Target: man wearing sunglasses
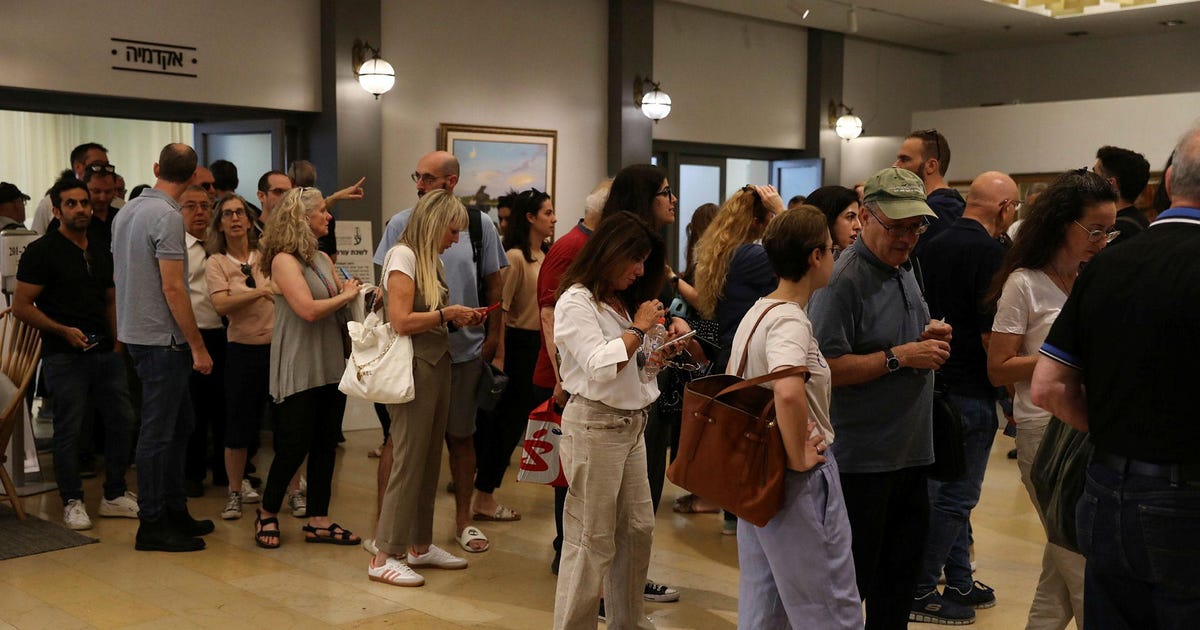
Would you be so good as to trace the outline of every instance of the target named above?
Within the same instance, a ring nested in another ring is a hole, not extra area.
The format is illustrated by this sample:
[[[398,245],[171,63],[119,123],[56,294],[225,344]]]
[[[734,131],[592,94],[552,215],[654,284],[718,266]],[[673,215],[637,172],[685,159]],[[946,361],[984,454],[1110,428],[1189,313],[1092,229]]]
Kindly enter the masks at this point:
[[[860,238],[837,259],[829,285],[814,294],[808,308],[815,335],[828,362],[833,380],[831,419],[837,438],[834,447],[853,537],[852,548],[859,592],[866,601],[867,627],[903,627],[907,624],[929,520],[926,468],[933,460],[932,431],[933,374],[950,356],[951,327],[931,319],[909,257],[934,214],[926,203],[923,181],[910,171],[892,166],[873,175],[865,184],[863,228]]]
[[[116,329],[112,258],[107,240],[91,238],[92,210],[88,192],[82,181],[67,176],[51,187],[50,196],[58,227],[30,244],[20,260],[13,309],[18,319],[42,331],[43,370],[52,396],[55,477],[64,509],[64,522],[69,529],[89,529],[92,525],[84,504],[79,451],[83,441],[84,422],[94,414],[103,423],[105,438],[105,479],[99,509],[100,516],[138,518],[137,496],[127,491],[125,475],[130,463],[134,419],[123,357],[116,350]]]
[[[913,131],[906,137],[897,153],[897,159],[892,165],[915,173],[922,181],[926,196],[926,203],[936,216],[930,219],[928,230],[916,248],[917,255],[927,242],[962,216],[966,202],[959,193],[948,185],[945,178],[950,162],[951,154],[947,139],[935,129]]]
[[[82,180],[86,166],[97,163],[108,164],[108,152],[104,146],[94,142],[89,142],[76,146],[71,152],[69,158],[72,170],[63,172],[64,176],[73,175],[75,179]],[[54,218],[50,198],[48,194],[39,203],[35,211],[30,228],[40,234],[45,234],[51,229],[49,225]]]

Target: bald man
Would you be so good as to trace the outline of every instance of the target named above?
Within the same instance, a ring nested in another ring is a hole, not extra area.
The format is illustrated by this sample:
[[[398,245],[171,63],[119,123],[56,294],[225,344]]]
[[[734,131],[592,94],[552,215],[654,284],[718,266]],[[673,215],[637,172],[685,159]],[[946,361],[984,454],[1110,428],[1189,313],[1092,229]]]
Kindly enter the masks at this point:
[[[962,623],[974,619],[976,609],[995,605],[994,591],[973,578],[968,552],[968,523],[971,511],[978,501],[988,457],[998,425],[995,388],[988,379],[986,368],[986,347],[994,313],[990,305],[984,306],[985,296],[1005,254],[996,237],[1009,225],[1019,206],[1017,185],[1007,174],[987,171],[972,181],[963,215],[931,240],[919,256],[931,316],[947,321],[954,329],[949,358],[937,374],[937,396],[957,409],[961,417],[965,447],[966,473],[958,479],[945,481],[930,480],[930,519],[921,572],[909,621],[936,623]],[[944,593],[937,593],[937,582],[944,569],[947,584]]]

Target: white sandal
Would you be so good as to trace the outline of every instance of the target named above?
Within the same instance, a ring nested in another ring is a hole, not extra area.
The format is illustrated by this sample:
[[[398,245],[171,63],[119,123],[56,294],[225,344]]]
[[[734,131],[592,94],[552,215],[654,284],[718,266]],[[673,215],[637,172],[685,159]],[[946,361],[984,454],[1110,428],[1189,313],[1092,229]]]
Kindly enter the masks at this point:
[[[490,543],[482,531],[474,526],[466,526],[460,535],[456,537],[457,541],[464,550],[470,553],[481,553],[487,551],[490,547]],[[483,540],[486,545],[482,548],[474,548],[470,546],[470,542]]]

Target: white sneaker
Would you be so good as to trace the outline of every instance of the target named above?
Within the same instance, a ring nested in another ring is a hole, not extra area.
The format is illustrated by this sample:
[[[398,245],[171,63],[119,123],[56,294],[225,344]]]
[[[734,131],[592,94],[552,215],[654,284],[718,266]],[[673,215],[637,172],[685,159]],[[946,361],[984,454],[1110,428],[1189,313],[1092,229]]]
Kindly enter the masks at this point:
[[[361,545],[363,549],[373,556],[378,554],[378,548],[376,543],[376,539],[372,538],[363,538]]]
[[[307,516],[307,507],[306,498],[300,491],[288,493],[288,505],[292,512],[293,517],[299,518],[303,518]]]
[[[139,514],[139,510],[136,494],[126,491],[123,495],[111,500],[104,499],[100,502],[98,512],[100,516],[109,517],[138,518]]]
[[[76,530],[86,530],[92,528],[92,523],[88,515],[85,507],[82,501],[77,499],[71,499],[64,508],[64,522],[69,529]]]
[[[425,581],[421,575],[412,570],[408,565],[393,557],[389,557],[383,565],[376,567],[373,559],[369,562],[368,573],[370,580],[397,586],[415,587],[424,585]]]
[[[261,495],[255,490],[247,479],[242,479],[241,488],[240,492],[242,503],[247,504],[256,504],[261,502]]]
[[[412,567],[427,567],[451,570],[465,569],[468,565],[467,560],[456,556],[436,546],[431,544],[427,552],[418,556],[413,554],[410,550],[407,554],[407,564]]]
[[[227,499],[227,502],[221,514],[221,518],[227,520],[233,520],[240,519],[242,515],[242,505],[244,501],[242,494],[237,492],[230,492]]]

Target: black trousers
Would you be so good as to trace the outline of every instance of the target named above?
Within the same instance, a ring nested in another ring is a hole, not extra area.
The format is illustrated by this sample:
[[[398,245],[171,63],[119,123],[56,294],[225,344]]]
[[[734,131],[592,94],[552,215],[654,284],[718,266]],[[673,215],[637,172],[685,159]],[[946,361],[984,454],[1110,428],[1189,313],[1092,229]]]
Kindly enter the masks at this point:
[[[225,432],[227,421],[225,388],[226,332],[224,328],[200,330],[205,346],[213,361],[213,369],[206,375],[193,371],[189,377],[189,387],[195,418],[195,425],[188,443],[184,469],[184,479],[191,481],[203,481],[211,468],[215,485],[227,484],[224,461]]]
[[[262,500],[263,509],[273,513],[279,513],[289,482],[307,455],[307,512],[309,517],[328,516],[338,436],[346,403],[346,396],[339,391],[336,384],[329,384],[293,394],[275,405],[277,423],[274,435],[275,456],[270,468]]]
[[[512,453],[524,436],[530,411],[546,399],[539,400],[535,397],[532,377],[537,358],[541,332],[508,327],[505,332],[505,354],[504,364],[509,383],[500,402],[492,413],[481,412],[474,437],[477,462],[477,472],[474,486],[479,492],[492,493],[501,485],[503,477],[510,463]]]
[[[840,478],[853,538],[852,546],[858,589],[866,604],[866,630],[894,629],[903,630],[908,627],[908,616],[919,577],[929,518],[927,479],[925,468],[919,467],[879,473],[841,473]]]

